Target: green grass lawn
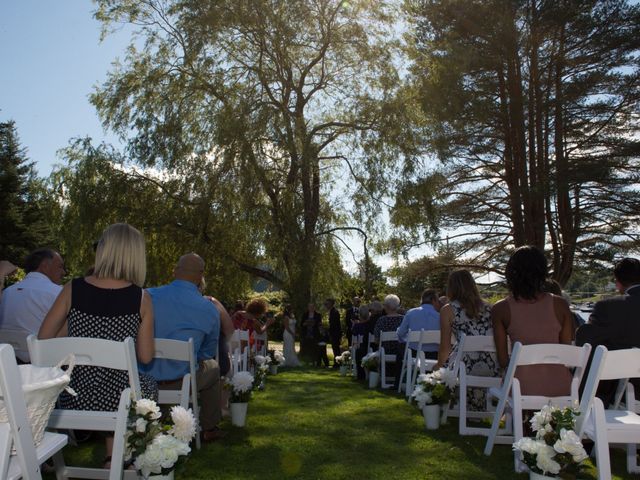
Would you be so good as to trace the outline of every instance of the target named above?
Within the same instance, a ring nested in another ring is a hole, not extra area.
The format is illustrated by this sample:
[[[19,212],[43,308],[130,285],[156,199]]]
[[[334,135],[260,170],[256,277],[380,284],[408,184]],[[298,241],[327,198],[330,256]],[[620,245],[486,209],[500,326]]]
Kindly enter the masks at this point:
[[[301,368],[281,371],[278,375],[268,377],[265,391],[255,393],[249,407],[246,428],[232,427],[226,419],[221,427],[229,433],[220,443],[204,444],[202,449],[194,452],[176,471],[176,479],[325,479],[329,480],[352,479],[526,479],[527,475],[513,473],[513,459],[510,447],[497,445],[491,458],[483,455],[485,437],[460,437],[457,432],[457,418],[450,419],[448,424],[433,432],[426,432],[421,413],[401,397],[389,392],[368,390],[350,377],[340,377],[337,371]],[[101,447],[97,444],[76,448],[71,457],[93,458],[97,463],[102,458]],[[622,451],[613,455],[614,478],[627,478]],[[584,478],[595,479],[595,471],[592,467]]]

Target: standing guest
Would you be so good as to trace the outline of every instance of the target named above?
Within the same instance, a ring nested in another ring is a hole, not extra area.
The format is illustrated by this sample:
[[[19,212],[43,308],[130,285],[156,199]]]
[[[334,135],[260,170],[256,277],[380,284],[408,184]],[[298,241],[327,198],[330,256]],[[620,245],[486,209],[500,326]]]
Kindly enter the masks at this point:
[[[23,280],[7,288],[4,292],[0,309],[0,328],[17,330],[24,333],[24,338],[31,334],[37,334],[45,317],[62,289],[61,284],[65,272],[63,259],[60,254],[50,249],[38,249],[28,255],[25,261],[25,270],[27,274]],[[17,351],[17,357],[21,362],[30,362],[28,352]]]
[[[506,264],[505,276],[510,295],[494,305],[491,313],[497,354],[500,367],[506,368],[509,362],[507,336],[514,342],[520,341],[523,345],[550,343],[570,344],[572,340],[573,320],[568,304],[563,298],[542,291],[547,277],[547,261],[542,251],[533,246],[524,246],[517,249]],[[560,396],[569,395],[572,376],[569,370],[563,365],[529,365],[516,368],[515,376],[520,380],[522,395]]]
[[[334,357],[333,369],[338,368],[338,364],[334,361],[341,353],[341,341],[342,335],[340,313],[335,307],[335,299],[331,298],[325,300],[324,306],[328,310],[329,322],[329,335]]]
[[[400,351],[400,345],[397,340],[391,341],[385,341],[383,346],[380,341],[380,336],[381,332],[396,332],[403,320],[404,316],[398,312],[400,305],[400,300],[398,296],[392,294],[385,296],[382,306],[386,314],[377,319],[373,332],[375,340],[379,347],[384,347],[385,355],[396,355],[396,360],[387,370],[389,376],[394,376],[396,383],[399,379],[399,371],[397,359]]]
[[[327,369],[329,366],[329,360],[327,354],[327,344],[330,340],[329,333],[325,327],[321,322],[318,327],[318,338],[316,356],[316,366],[321,367],[324,365]]]
[[[640,260],[633,258],[624,258],[615,264],[614,269],[615,284],[620,296],[599,301],[595,305],[588,322],[578,329],[576,335],[576,345],[591,344],[594,352],[596,346],[603,345],[610,350],[615,350],[633,348],[640,348]],[[615,393],[617,381],[601,381],[598,387],[597,395],[603,402],[606,408],[611,402]],[[631,380],[636,393],[636,398],[640,398],[640,379],[635,378]]]
[[[296,319],[290,305],[287,305],[284,310],[283,315],[283,324],[284,328],[283,335],[283,345],[285,361],[284,365],[290,367],[296,367],[301,366],[297,356],[295,348],[296,328]]]
[[[2,297],[2,291],[4,287],[6,277],[12,275],[18,268],[10,262],[6,260],[2,260],[0,263],[0,301]]]
[[[222,435],[217,426],[221,419],[221,378],[219,365],[214,358],[218,350],[218,343],[220,332],[220,312],[214,303],[201,295],[198,288],[202,281],[205,265],[203,259],[194,252],[181,256],[174,270],[174,281],[167,285],[147,290],[151,297],[155,314],[155,337],[185,341],[193,339],[198,369],[196,373],[196,381],[200,397],[200,425],[202,429],[201,436],[203,441],[214,441]],[[163,389],[180,389],[182,385],[182,377],[189,372],[189,364],[185,362],[162,359],[155,359],[147,365],[140,367],[140,371],[152,376]]]
[[[425,289],[421,296],[421,305],[408,311],[396,331],[399,341],[403,346],[400,350],[400,354],[404,355],[404,344],[406,344],[409,331],[432,330],[440,330],[440,313],[441,305],[440,300],[435,289]],[[425,352],[425,358],[437,360],[438,344],[422,344],[422,351]],[[410,343],[408,347],[415,351],[418,349],[418,343]]]
[[[351,347],[352,341],[353,331],[353,327],[354,323],[358,321],[359,317],[359,311],[361,300],[359,297],[355,296],[352,300],[352,306],[347,309],[345,317],[345,335],[347,336],[348,346]]]
[[[249,342],[251,346],[255,343],[254,333],[262,334],[266,332],[269,326],[273,323],[274,319],[270,317],[264,324],[259,321],[267,312],[267,302],[261,298],[256,298],[247,303],[245,310],[240,310],[235,312],[232,317],[233,324],[235,329],[244,330],[248,331],[250,339]]]
[[[321,314],[317,312],[313,303],[309,303],[308,308],[303,317],[302,321],[301,332],[302,336],[301,341],[301,354],[303,353],[310,361],[315,362],[318,356],[318,344],[320,336]]]
[[[454,271],[448,276],[447,297],[451,301],[440,310],[440,345],[436,369],[450,362],[455,357],[462,335],[493,335],[491,316],[491,306],[482,300],[477,286],[470,272],[464,269]],[[492,352],[470,352],[465,354],[463,359],[466,367],[466,373],[477,376],[499,377],[499,367],[496,355]],[[481,388],[468,389],[467,396],[469,410],[478,411],[486,411],[486,388]],[[451,338],[452,334],[456,337],[456,345],[452,352]]]
[[[149,363],[154,355],[154,331],[153,308],[149,294],[142,289],[146,275],[145,242],[141,232],[127,224],[119,223],[110,226],[104,232],[97,246],[94,272],[91,276],[75,278],[65,285],[44,320],[38,334],[38,339],[48,339],[62,336],[99,338],[121,342],[130,336],[135,339],[138,362]],[[66,409],[100,411],[117,411],[121,393],[129,384],[129,377],[126,371],[90,366],[76,366],[71,377],[70,387],[76,392],[75,396],[63,391],[59,398],[61,406]],[[157,386],[155,380],[147,375],[139,375],[143,398],[157,399]],[[106,440],[106,450],[105,469],[110,465],[113,439],[111,435]]]

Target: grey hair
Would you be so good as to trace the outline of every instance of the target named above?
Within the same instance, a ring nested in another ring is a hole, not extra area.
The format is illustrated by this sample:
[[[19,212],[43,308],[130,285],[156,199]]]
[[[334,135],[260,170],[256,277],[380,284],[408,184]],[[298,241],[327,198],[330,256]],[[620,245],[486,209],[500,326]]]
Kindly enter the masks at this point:
[[[384,298],[383,305],[395,311],[399,308],[400,304],[400,299],[397,295],[391,294],[389,294]]]

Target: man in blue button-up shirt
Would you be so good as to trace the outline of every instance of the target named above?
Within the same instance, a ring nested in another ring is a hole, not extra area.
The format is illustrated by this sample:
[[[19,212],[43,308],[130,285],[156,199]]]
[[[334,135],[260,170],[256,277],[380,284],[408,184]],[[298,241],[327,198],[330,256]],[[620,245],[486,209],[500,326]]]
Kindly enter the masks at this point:
[[[213,357],[216,355],[220,330],[220,315],[215,305],[201,295],[198,289],[204,274],[204,260],[198,255],[190,252],[179,259],[174,271],[175,280],[168,285],[149,289],[153,304],[155,337],[186,341],[193,339],[198,366],[196,381],[200,395],[200,422],[203,432],[203,440],[213,440],[218,437],[217,426],[221,418],[221,407],[220,400],[221,390],[220,369]],[[153,376],[164,389],[180,388],[183,375],[189,372],[189,366],[186,362],[157,359],[146,365],[141,365],[139,370]]]
[[[401,344],[406,343],[409,330],[413,331],[428,330],[440,330],[440,312],[441,304],[437,292],[433,289],[427,289],[422,293],[421,306],[410,310],[406,313],[402,322],[397,331],[398,338]],[[437,359],[438,348],[438,344],[424,344],[421,349],[427,353],[426,358]],[[417,343],[410,343],[409,347],[415,350],[419,347]]]

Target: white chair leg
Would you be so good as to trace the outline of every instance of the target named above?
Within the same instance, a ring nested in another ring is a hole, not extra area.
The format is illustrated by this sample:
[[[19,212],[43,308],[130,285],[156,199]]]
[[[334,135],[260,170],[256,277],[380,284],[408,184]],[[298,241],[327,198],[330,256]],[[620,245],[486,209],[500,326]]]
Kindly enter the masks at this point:
[[[640,473],[640,468],[637,461],[637,444],[627,444],[626,448],[627,452],[627,473]]]

